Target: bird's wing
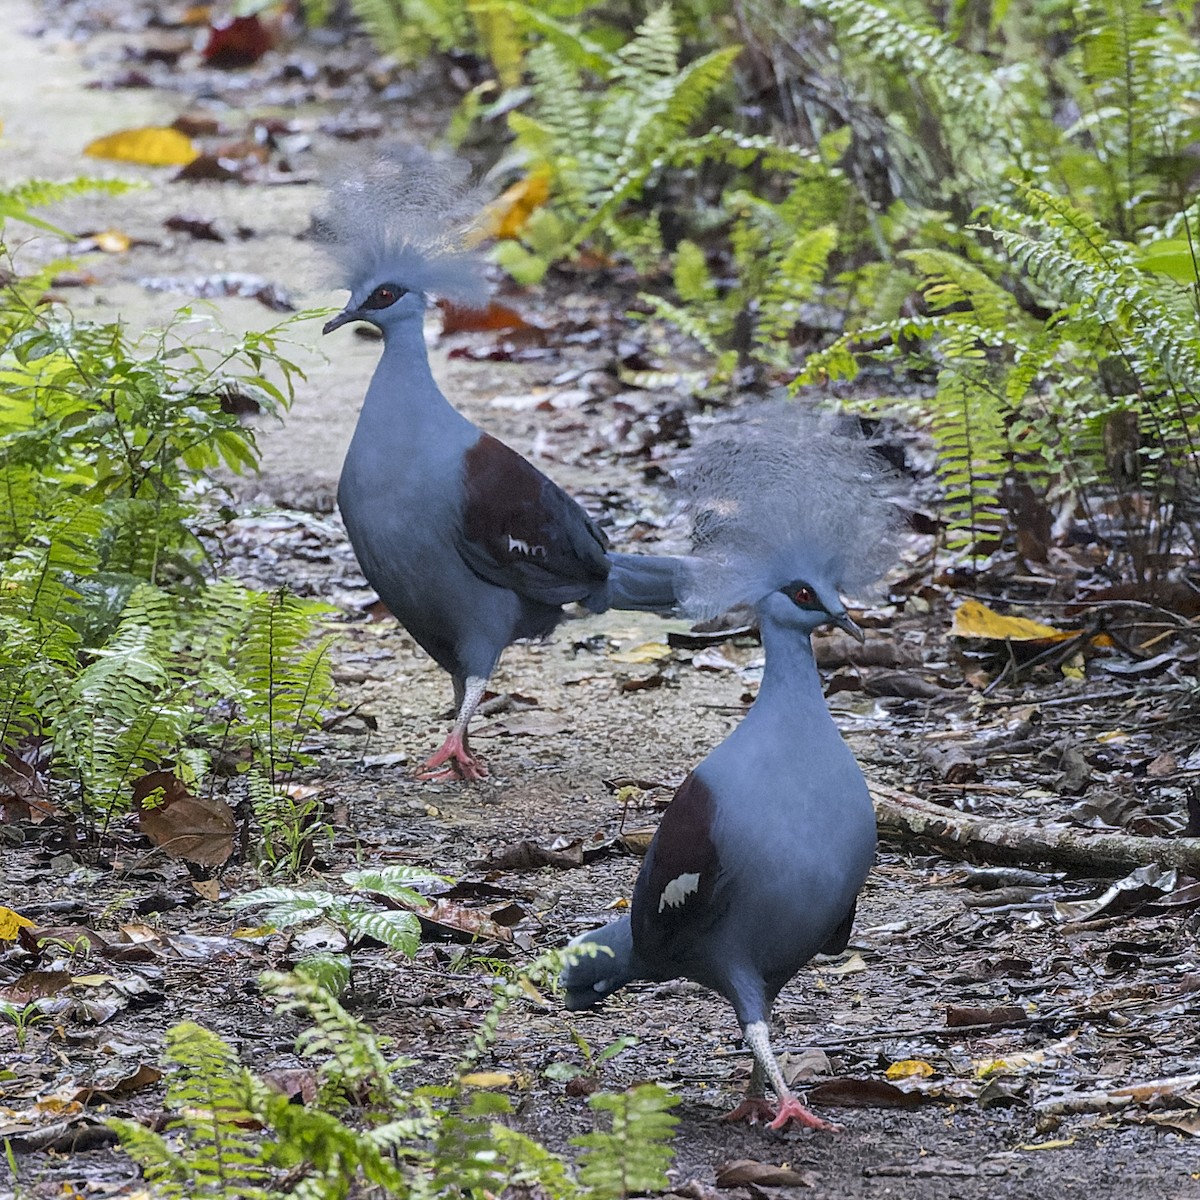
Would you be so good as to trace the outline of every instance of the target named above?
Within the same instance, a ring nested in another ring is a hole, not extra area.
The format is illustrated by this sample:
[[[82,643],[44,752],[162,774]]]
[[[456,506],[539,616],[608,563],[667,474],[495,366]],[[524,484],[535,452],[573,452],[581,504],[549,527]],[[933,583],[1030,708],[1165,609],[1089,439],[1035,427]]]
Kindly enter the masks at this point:
[[[723,874],[719,855],[712,838],[715,809],[714,798],[708,786],[694,771],[684,780],[664,814],[638,877],[632,907],[634,943],[640,958],[649,965],[688,957],[691,940],[702,937],[724,909],[719,886]]]
[[[512,449],[485,433],[464,455],[464,507],[458,547],[471,569],[489,582],[511,590],[528,599],[558,606],[584,597],[607,578],[606,537],[574,500]]]

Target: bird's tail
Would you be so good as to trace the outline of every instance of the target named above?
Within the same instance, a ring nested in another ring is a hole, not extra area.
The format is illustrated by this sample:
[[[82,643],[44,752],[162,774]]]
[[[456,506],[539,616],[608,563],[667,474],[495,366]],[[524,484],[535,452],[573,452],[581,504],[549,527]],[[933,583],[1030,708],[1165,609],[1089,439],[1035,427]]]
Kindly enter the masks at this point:
[[[640,975],[633,945],[630,919],[626,916],[608,925],[575,938],[568,946],[568,951],[580,949],[580,953],[570,961],[560,977],[564,989],[566,1009],[573,1011],[592,1007]],[[596,947],[589,952],[587,947]]]
[[[646,611],[666,616],[678,612],[681,596],[687,592],[690,574],[698,560],[688,557],[612,553],[608,554],[610,572],[605,583],[584,602],[591,611],[600,612],[610,609]]]

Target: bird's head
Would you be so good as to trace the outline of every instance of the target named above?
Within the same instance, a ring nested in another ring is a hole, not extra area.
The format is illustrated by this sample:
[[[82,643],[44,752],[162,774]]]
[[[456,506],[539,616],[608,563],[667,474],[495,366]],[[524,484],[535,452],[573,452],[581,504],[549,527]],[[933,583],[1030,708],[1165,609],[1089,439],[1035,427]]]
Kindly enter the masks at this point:
[[[387,281],[376,283],[372,281],[352,294],[344,309],[324,325],[322,332],[327,334],[351,322],[362,321],[373,325],[386,335],[393,328],[405,321],[422,319],[426,305],[424,294],[398,283]]]
[[[758,602],[757,607],[761,620],[809,636],[822,625],[832,624],[840,628],[860,642],[866,640],[863,631],[850,617],[835,587],[817,580],[815,575],[809,573],[806,578],[797,578],[765,596]]]
[[[871,585],[894,559],[901,515],[895,476],[861,436],[836,432],[793,404],[749,406],[744,413],[699,441],[679,479],[692,517],[694,560],[682,589],[685,607],[696,616],[713,617],[737,605],[754,605],[764,622],[808,634],[830,622],[861,639],[862,634],[847,615],[841,596]]]
[[[478,224],[484,196],[469,184],[467,166],[409,146],[392,146],[367,161],[354,162],[329,184],[325,206],[314,215],[314,236],[339,272],[339,282],[351,292],[346,308],[323,327],[326,334],[354,320],[368,321],[386,334],[400,323],[421,317],[431,294],[470,308],[485,305],[487,294],[482,257],[476,249],[481,236]]]

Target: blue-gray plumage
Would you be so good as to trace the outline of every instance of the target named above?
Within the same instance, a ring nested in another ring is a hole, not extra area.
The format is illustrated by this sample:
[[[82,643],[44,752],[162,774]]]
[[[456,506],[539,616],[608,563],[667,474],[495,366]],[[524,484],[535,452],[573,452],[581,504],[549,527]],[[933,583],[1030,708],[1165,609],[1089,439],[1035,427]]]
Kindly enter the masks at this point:
[[[462,303],[478,303],[485,294],[478,259],[464,248],[463,228],[474,206],[464,196],[462,170],[412,153],[378,160],[361,174],[332,186],[329,206],[316,223],[326,247],[342,264],[351,295],[345,310],[326,324],[325,333],[357,319],[377,326],[385,344],[342,469],[337,500],[363,574],[407,631],[452,677],[457,718],[448,739],[423,766],[422,778],[478,778],[487,773],[467,745],[467,726],[504,648],[519,638],[544,636],[559,623],[565,603],[579,602],[595,613],[616,607],[668,613],[676,608],[681,559],[609,553],[606,537],[578,504],[517,453],[483,432],[451,406],[433,379],[422,331],[427,297],[432,291]]]
[[[862,583],[881,566],[894,523],[878,465],[860,443],[786,420],[743,429],[703,450],[684,485],[691,491],[698,548],[708,564],[692,575],[695,608],[753,600],[762,633],[766,664],[759,694],[744,720],[684,781],[664,814],[636,882],[629,916],[573,941],[572,946],[596,944],[598,952],[575,958],[562,975],[568,1009],[588,1008],[630,981],[689,978],[718,992],[731,1003],[755,1060],[748,1095],[729,1118],[755,1120],[770,1114],[777,1129],[792,1121],[818,1129],[832,1128],[802,1105],[786,1085],[770,1048],[768,1028],[771,1007],[780,989],[818,952],[839,952],[848,942],[857,896],[874,857],[875,819],[865,780],[826,707],[810,641],[813,631],[829,621],[862,638],[838,595],[846,580]],[[778,1109],[771,1109],[763,1093],[767,1081],[778,1096]]]

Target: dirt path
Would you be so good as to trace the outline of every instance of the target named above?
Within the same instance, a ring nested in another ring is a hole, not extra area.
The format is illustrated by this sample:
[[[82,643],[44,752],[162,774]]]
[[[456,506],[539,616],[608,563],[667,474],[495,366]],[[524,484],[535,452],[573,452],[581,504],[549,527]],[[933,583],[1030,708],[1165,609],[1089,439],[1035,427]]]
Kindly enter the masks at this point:
[[[641,1040],[602,1069],[608,1088],[647,1078],[671,1083],[683,1097],[675,1179],[707,1197],[718,1163],[744,1157],[812,1172],[808,1194],[836,1200],[861,1196],[1171,1200],[1200,1196],[1200,1145],[1178,1130],[1150,1123],[1151,1108],[1108,1115],[1054,1113],[1053,1097],[1198,1071],[1194,918],[1187,909],[1064,925],[1050,915],[1054,896],[1097,894],[1105,882],[1050,881],[1019,903],[982,906],[959,863],[885,847],[864,896],[849,953],[801,974],[778,1004],[778,1047],[795,1053],[816,1044],[829,1056],[819,1075],[847,1082],[853,1106],[821,1105],[845,1130],[829,1137],[728,1127],[717,1119],[743,1085],[749,1063],[726,1007],[690,985],[631,988],[600,1013],[573,1018],[530,1004],[504,1024],[492,1065],[513,1074],[518,1121],[557,1148],[592,1124],[584,1102],[541,1073],[552,1062],[579,1058],[569,1026],[597,1051],[625,1032]],[[414,784],[398,757],[425,755],[444,734],[448,682],[393,623],[361,620],[363,589],[330,504],[339,466],[378,347],[347,333],[321,345],[316,320],[295,328],[309,377],[285,426],[263,428],[263,477],[236,487],[242,498],[304,512],[236,522],[228,533],[230,560],[245,579],[330,597],[345,608],[337,667],[346,700],[378,728],[350,721],[315,744],[337,831],[328,866],[341,871],[363,862],[411,862],[504,891],[518,907],[519,959],[599,922],[631,887],[638,859],[613,848],[578,869],[489,870],[487,856],[509,842],[592,841],[653,824],[674,783],[730,729],[755,682],[756,645],[726,646],[729,663],[702,670],[689,651],[643,665],[611,657],[663,634],[663,623],[622,613],[566,624],[549,643],[512,648],[492,685],[537,702],[479,722],[477,742],[494,771],[486,785]],[[68,229],[117,228],[154,244],[88,263],[99,282],[70,296],[80,316],[118,314],[136,328],[178,298],[147,290],[140,279],[246,271],[288,287],[304,303],[334,303],[303,233],[316,193],[311,186],[174,185],[146,169],[147,191],[65,207],[54,215]],[[446,357],[469,340],[434,344],[434,369],[454,403],[611,517],[617,542],[635,531],[676,546],[669,504],[635,459],[610,453],[613,427],[648,407],[646,396],[581,389],[581,372],[609,367],[614,351],[607,335],[596,346],[553,345],[533,363],[482,363]],[[157,1059],[164,1031],[177,1020],[201,1017],[260,1069],[292,1064],[291,1035],[252,985],[259,970],[288,961],[288,941],[210,961],[166,954],[152,965],[150,998],[99,1023],[33,1030],[24,1048],[0,1027],[0,1052],[15,1076],[0,1082],[0,1102],[16,1113],[93,1077]],[[78,158],[87,140],[118,128],[171,119],[193,102],[186,90],[84,90],[89,79],[113,76],[132,33],[92,30],[72,45],[59,37],[78,7],[40,17],[20,0],[6,0],[0,75],[0,178],[97,170],[132,179],[140,172]],[[918,699],[848,689],[832,697],[840,722],[870,776],[901,786],[927,786],[917,754],[926,741],[1012,730],[1042,692],[1011,694],[1011,709],[980,707],[945,642],[944,609],[917,621],[891,621],[871,637],[909,644],[924,662],[907,673],[944,680],[944,694]],[[43,830],[5,853],[6,903],[43,921],[146,922],[166,936],[228,934],[235,922],[226,909],[194,896],[178,868],[150,859],[81,868]],[[411,965],[380,953],[362,955],[352,999],[356,1011],[420,1060],[420,1079],[443,1078],[487,1003],[492,954],[431,942]],[[19,1156],[21,1196],[55,1196],[66,1180],[118,1196],[137,1187],[130,1164],[109,1148],[71,1154]],[[1063,805],[1032,760],[989,760],[984,779],[1028,814]],[[871,1086],[892,1062],[927,1061],[944,1093],[907,1108],[883,1107]],[[946,1031],[947,1006],[1021,1006],[1035,1019],[1016,1028]],[[163,230],[163,218],[184,210],[256,231],[243,241],[201,242]],[[256,300],[220,299],[220,316],[234,328],[262,326],[273,318]],[[417,99],[383,111],[389,121],[422,135],[434,124]],[[273,110],[268,66],[247,73],[246,104]],[[299,165],[315,175],[339,148],[317,130]],[[1124,717],[1098,708],[1072,734],[1087,741]],[[151,1112],[161,1094],[151,1089],[118,1101],[111,1111]],[[364,96],[286,110],[312,123]],[[552,303],[590,314],[597,298],[562,292]],[[1142,736],[1147,756],[1178,744],[1170,730]],[[258,883],[245,869],[225,876],[225,897]],[[641,783],[631,808],[617,796],[622,779]],[[20,250],[34,259],[49,252],[39,241]],[[295,53],[318,59],[322,50],[305,43]],[[1059,711],[1047,709],[1043,747]],[[551,302],[529,296],[528,312]]]

